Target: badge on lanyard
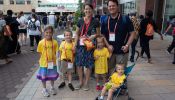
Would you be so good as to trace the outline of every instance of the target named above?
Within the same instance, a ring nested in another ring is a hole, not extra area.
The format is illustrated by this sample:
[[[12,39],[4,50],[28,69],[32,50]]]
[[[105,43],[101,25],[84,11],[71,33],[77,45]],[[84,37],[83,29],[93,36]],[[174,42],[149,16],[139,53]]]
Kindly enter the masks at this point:
[[[72,69],[73,67],[73,63],[69,62],[68,63],[68,69]]]
[[[120,17],[120,15],[119,13],[117,21],[115,25],[114,30],[112,33],[110,30],[110,16],[108,19],[108,26],[109,38],[110,43],[111,42],[115,42],[115,38],[116,32],[118,21]]]
[[[114,32],[110,32],[109,35],[109,41],[114,42],[115,40],[115,33]]]
[[[85,22],[85,18],[84,20],[84,24],[83,24],[80,36],[80,42],[79,42],[82,47],[84,44],[83,40],[86,39],[83,37],[86,37],[88,30],[90,24],[92,20],[92,16],[90,20],[86,25]]]
[[[53,69],[54,67],[54,63],[52,62],[48,62],[48,69]]]
[[[83,41],[84,38],[80,38],[80,46],[84,46],[84,42]]]

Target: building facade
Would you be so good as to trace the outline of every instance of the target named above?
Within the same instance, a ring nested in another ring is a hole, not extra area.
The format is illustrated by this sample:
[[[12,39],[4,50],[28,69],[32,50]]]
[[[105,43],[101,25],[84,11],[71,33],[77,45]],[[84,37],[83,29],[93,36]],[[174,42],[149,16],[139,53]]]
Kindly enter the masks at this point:
[[[56,12],[75,12],[77,10],[78,6],[78,0],[49,0],[51,1],[45,0],[39,0],[38,3],[38,5],[36,7],[36,12],[46,12],[46,13],[51,11]]]
[[[14,13],[19,13],[17,12],[23,11],[25,13],[30,13],[32,8],[35,8],[34,4],[38,1],[36,0],[0,0],[0,11],[1,9],[4,13],[5,15],[8,9],[9,11],[9,9],[13,10]]]
[[[131,12],[136,11],[138,15],[144,15],[144,17],[147,10],[152,10],[154,14],[153,17],[153,18],[156,22],[157,25],[159,29],[163,33],[166,27],[167,27],[167,23],[170,21],[170,17],[174,15],[175,15],[175,5],[174,0],[119,0],[120,2],[120,7],[121,11],[123,14],[127,14]]]

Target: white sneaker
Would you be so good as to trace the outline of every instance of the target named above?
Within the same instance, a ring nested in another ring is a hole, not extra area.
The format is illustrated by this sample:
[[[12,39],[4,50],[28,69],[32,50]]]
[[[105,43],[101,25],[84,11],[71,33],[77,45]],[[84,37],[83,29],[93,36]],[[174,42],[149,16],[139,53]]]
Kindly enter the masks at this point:
[[[49,97],[50,95],[47,90],[43,90],[42,93],[44,97]]]
[[[53,87],[52,89],[51,87],[50,92],[52,95],[56,95],[56,91]]]

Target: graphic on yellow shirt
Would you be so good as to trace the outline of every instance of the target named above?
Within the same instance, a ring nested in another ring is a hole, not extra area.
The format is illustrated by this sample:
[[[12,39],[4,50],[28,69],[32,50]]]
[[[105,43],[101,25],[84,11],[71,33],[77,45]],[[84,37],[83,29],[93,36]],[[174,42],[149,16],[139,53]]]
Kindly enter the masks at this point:
[[[61,60],[66,59],[67,60],[71,60],[72,63],[73,60],[73,51],[72,51],[74,46],[74,42],[70,43],[65,42],[67,41],[62,41],[60,45],[59,50],[61,54]]]
[[[41,54],[39,62],[41,68],[42,67],[47,67],[47,63],[49,62],[52,61],[54,62],[54,65],[56,65],[56,52],[58,52],[58,44],[56,40],[48,41],[44,39],[40,41],[37,48],[37,52],[39,52]],[[46,61],[48,60],[48,62]]]
[[[98,49],[97,48],[94,52],[94,58],[98,57],[99,58],[95,60],[95,73],[98,74],[106,74],[108,71],[108,60],[107,60],[109,57],[109,52],[107,48],[104,48],[100,50]]]

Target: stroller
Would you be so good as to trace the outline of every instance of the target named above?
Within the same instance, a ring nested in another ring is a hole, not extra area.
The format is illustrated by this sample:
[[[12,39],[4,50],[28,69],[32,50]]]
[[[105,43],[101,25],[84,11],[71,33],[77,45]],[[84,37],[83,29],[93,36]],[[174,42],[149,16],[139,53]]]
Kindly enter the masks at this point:
[[[119,95],[123,93],[120,92],[123,90],[125,90],[125,94],[128,96],[128,100],[135,100],[129,96],[129,94],[127,86],[127,79],[133,68],[136,64],[134,63],[136,62],[133,63],[125,68],[124,74],[126,75],[126,79],[124,81],[122,85],[120,85],[120,87],[115,90],[113,94],[112,100],[117,100]],[[139,56],[139,52],[137,51],[136,50],[137,56],[135,61],[137,61],[137,60]],[[100,93],[96,98],[95,100],[99,100]],[[116,70],[115,68],[114,72]]]

